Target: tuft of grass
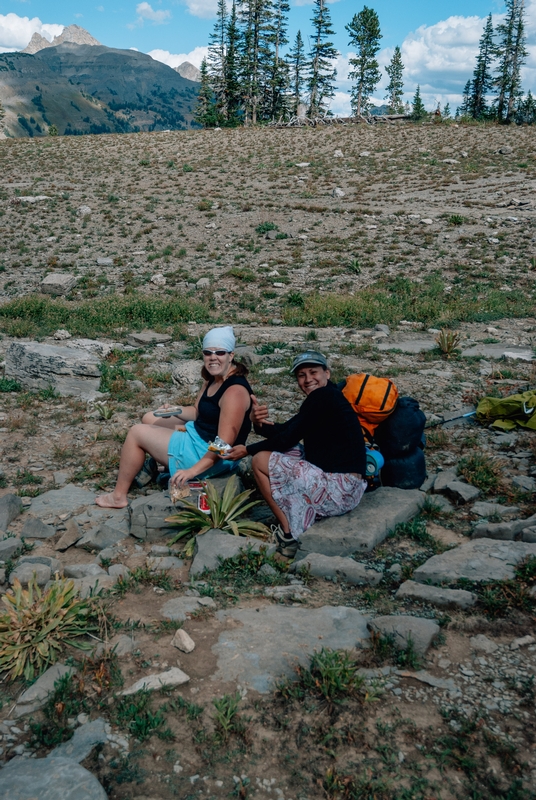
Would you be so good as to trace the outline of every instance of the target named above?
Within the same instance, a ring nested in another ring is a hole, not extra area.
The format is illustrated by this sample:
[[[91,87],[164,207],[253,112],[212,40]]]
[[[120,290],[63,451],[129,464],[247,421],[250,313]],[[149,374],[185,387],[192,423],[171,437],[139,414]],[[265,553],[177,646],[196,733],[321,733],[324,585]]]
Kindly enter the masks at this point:
[[[221,698],[214,698],[213,703],[215,708],[214,721],[216,729],[217,739],[222,743],[227,743],[232,733],[242,737],[246,734],[246,726],[244,721],[238,712],[238,708],[241,698],[240,692],[233,694],[226,694]]]
[[[402,667],[416,670],[420,668],[421,660],[415,648],[414,642],[411,636],[408,636],[405,647],[401,648],[397,645],[395,634],[383,634],[375,631],[371,631],[371,647],[376,663],[383,664],[390,662]]]
[[[68,327],[73,335],[95,338],[99,334],[111,333],[119,327],[128,330],[171,326],[191,320],[199,322],[207,321],[210,317],[209,306],[174,293],[163,297],[149,297],[132,291],[128,296],[112,295],[83,302],[72,302],[33,295],[20,297],[0,306],[0,330],[16,337],[50,335],[59,328]]]
[[[22,390],[22,386],[16,380],[5,378],[0,378],[0,392],[3,393],[19,392]]]
[[[89,651],[92,645],[79,639],[98,627],[93,620],[93,600],[78,598],[73,581],[55,580],[48,589],[42,590],[38,587],[34,577],[25,590],[16,578],[12,589],[1,598],[6,610],[0,611],[0,672],[6,672],[11,680],[24,676],[27,681],[37,677],[49,666],[56,662],[65,644]]]
[[[426,529],[426,520],[420,515],[406,523],[397,525],[390,538],[398,538],[405,537],[424,547],[429,548],[437,553],[443,552],[443,548],[440,542],[428,533]]]
[[[480,452],[476,452],[468,456],[463,457],[458,464],[458,474],[462,475],[470,484],[476,487],[486,494],[489,494],[497,491],[499,487],[501,471],[499,464],[484,453]]]
[[[278,230],[278,226],[272,222],[267,221],[258,225],[255,229],[257,233],[261,235],[266,233],[272,230]]]
[[[84,693],[84,681],[73,674],[65,674],[54,683],[54,690],[48,699],[43,709],[44,721],[30,722],[31,741],[32,747],[53,747],[71,738],[73,734],[73,727],[68,723],[69,718],[75,717],[80,713],[89,711],[89,706]]]
[[[365,682],[364,678],[358,673],[358,667],[347,651],[338,651],[323,647],[320,652],[315,653],[312,657],[308,668],[300,665],[296,668],[298,679],[294,681],[289,680],[279,684],[278,691],[284,699],[301,699],[306,695],[316,696],[330,704],[343,702],[347,697],[359,695]]]
[[[115,724],[124,729],[141,742],[155,735],[159,738],[169,741],[175,737],[172,732],[166,725],[166,704],[152,711],[151,705],[155,692],[143,689],[133,695],[117,698],[113,710],[113,717]]]
[[[440,351],[447,358],[451,358],[457,354],[461,340],[459,332],[443,329],[437,336],[435,340]]]

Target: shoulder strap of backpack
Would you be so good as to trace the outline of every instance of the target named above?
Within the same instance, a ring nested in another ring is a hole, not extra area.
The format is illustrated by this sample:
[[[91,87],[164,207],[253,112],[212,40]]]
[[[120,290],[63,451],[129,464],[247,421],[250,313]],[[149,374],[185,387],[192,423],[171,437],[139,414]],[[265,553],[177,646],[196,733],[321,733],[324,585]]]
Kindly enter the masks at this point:
[[[358,394],[355,400],[355,405],[358,406],[364,392],[367,383],[370,377],[370,375],[369,374],[365,374],[364,379],[362,383]],[[384,401],[386,402],[387,397]]]

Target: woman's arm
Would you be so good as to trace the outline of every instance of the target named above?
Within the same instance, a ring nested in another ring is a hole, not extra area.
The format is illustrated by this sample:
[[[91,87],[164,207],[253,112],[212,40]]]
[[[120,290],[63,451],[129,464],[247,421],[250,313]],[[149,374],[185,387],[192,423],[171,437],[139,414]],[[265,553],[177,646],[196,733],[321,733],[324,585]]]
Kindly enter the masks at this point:
[[[175,430],[177,425],[183,424],[189,421],[196,421],[198,413],[198,403],[207,385],[205,381],[197,397],[194,405],[186,406],[182,406],[182,412],[178,415],[166,418],[159,417],[155,417],[153,412],[147,412],[142,418],[143,424],[149,424],[170,429]],[[160,408],[167,408],[170,404],[165,404]]]

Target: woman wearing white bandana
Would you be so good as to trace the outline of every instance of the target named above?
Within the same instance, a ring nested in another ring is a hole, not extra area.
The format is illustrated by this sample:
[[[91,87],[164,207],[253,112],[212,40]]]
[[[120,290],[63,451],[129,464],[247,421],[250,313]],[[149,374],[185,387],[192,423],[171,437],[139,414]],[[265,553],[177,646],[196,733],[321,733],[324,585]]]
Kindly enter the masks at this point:
[[[203,362],[202,373],[204,384],[193,406],[184,406],[171,418],[157,418],[151,413],[144,415],[142,424],[131,427],[122,449],[118,476],[115,491],[96,497],[96,504],[105,508],[122,508],[128,505],[127,495],[133,480],[143,466],[147,452],[160,463],[168,466],[172,485],[178,487],[195,478],[209,477],[230,471],[236,464],[220,459],[217,453],[209,451],[206,445],[218,436],[230,445],[244,444],[251,428],[250,414],[252,389],[246,379],[247,369],[234,361],[235,336],[231,326],[211,329],[203,339]]]

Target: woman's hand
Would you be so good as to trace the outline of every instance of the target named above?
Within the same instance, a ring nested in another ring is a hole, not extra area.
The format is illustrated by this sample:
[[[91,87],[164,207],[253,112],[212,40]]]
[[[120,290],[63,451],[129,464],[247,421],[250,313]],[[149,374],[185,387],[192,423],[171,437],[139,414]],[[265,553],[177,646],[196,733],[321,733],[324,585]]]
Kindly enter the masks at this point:
[[[219,457],[226,460],[237,461],[247,456],[248,455],[246,446],[242,445],[236,445],[230,450]]]
[[[259,405],[258,401],[255,395],[251,394],[251,399],[252,405],[250,413],[250,418],[252,423],[257,426],[268,425],[273,425],[273,422],[268,419],[269,415],[269,410],[267,405]]]
[[[183,469],[177,471],[170,480],[171,485],[177,488],[184,486],[187,482],[197,476],[189,469]]]

